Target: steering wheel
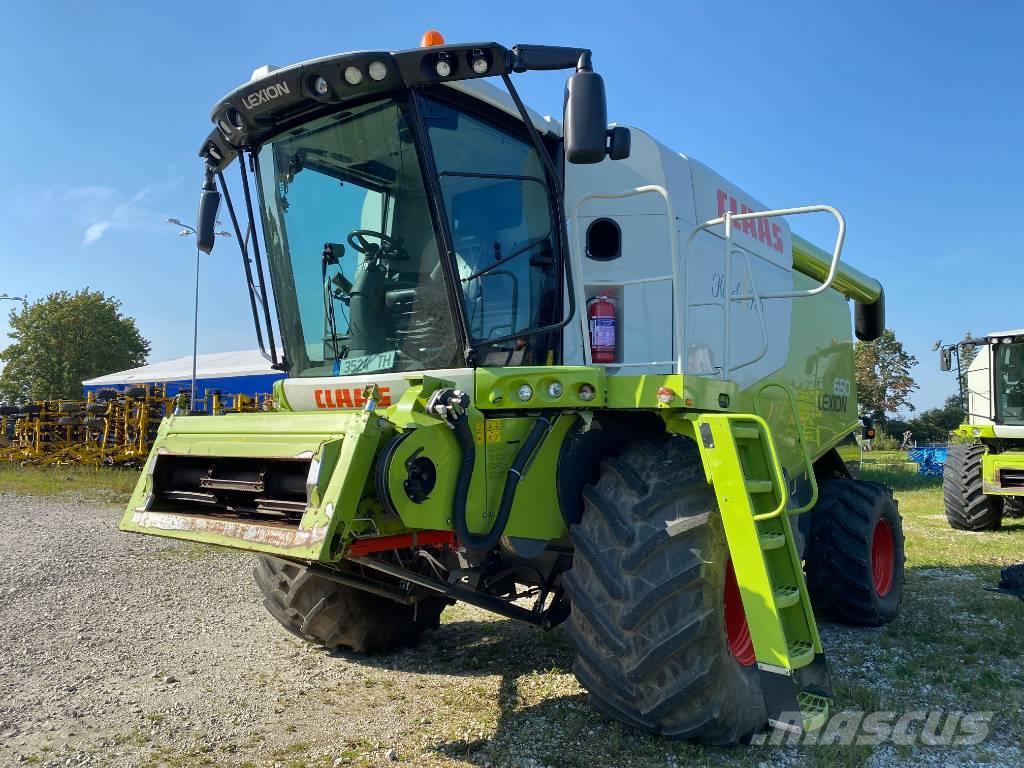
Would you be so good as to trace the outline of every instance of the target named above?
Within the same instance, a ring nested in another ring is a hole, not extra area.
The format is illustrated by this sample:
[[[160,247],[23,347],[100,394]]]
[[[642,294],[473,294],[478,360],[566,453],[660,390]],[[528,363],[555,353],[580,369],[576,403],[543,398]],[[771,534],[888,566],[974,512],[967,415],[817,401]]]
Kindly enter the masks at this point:
[[[361,254],[389,259],[401,258],[405,253],[399,241],[381,232],[369,230],[353,230],[347,237],[347,243],[352,249]],[[367,237],[373,238],[379,241],[379,245],[368,242]]]

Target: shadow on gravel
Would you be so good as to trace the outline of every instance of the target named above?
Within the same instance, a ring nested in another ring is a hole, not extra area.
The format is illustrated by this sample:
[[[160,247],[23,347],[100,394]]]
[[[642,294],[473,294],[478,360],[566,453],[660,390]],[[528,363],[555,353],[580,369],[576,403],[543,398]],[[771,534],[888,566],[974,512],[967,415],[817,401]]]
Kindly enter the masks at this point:
[[[497,697],[498,720],[493,734],[484,738],[451,740],[435,744],[433,750],[480,766],[506,764],[515,745],[530,742],[544,755],[543,742],[552,744],[546,760],[541,756],[541,764],[576,765],[559,751],[566,741],[594,737],[587,734],[593,729],[611,729],[618,734],[623,729],[592,708],[585,693],[545,694],[543,701],[522,707],[519,685],[521,679],[549,673],[571,674],[572,654],[563,630],[557,628],[549,632],[511,620],[458,620],[440,624],[438,629],[427,633],[417,647],[396,654],[370,657],[343,653],[331,654],[367,667],[452,677],[475,677],[500,676]],[[650,740],[648,736],[636,733],[635,738]]]

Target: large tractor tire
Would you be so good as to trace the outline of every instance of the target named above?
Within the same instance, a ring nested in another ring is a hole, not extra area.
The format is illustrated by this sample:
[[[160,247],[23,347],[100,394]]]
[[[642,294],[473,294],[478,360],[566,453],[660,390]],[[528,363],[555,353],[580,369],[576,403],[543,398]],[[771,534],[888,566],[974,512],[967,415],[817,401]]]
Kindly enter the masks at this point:
[[[563,579],[572,606],[566,629],[575,654],[573,670],[597,707],[612,718],[650,732],[714,744],[732,744],[746,740],[765,726],[766,716],[750,636],[731,565],[723,527],[712,488],[707,484],[696,444],[682,436],[632,443],[618,456],[604,460],[597,483],[584,489],[584,511],[581,521],[569,530],[575,549],[572,568]]]
[[[1001,527],[1003,514],[1003,501],[1001,497],[983,494],[982,459],[985,453],[985,446],[978,444],[959,444],[949,446],[943,473],[943,493],[947,520],[952,528],[976,532],[997,530]]]
[[[889,488],[880,483],[844,478],[821,483],[818,502],[812,512],[811,533],[806,556],[807,586],[815,612],[824,618],[843,623],[865,626],[880,626],[893,620],[898,612],[904,585],[904,535],[897,503]]]
[[[447,603],[444,599],[429,597],[412,606],[403,605],[382,597],[326,579],[311,572],[301,564],[266,556],[259,556],[253,577],[264,596],[264,606],[286,629],[301,638],[330,650],[344,649],[363,654],[388,652],[414,645],[425,630],[437,628],[440,616]]]

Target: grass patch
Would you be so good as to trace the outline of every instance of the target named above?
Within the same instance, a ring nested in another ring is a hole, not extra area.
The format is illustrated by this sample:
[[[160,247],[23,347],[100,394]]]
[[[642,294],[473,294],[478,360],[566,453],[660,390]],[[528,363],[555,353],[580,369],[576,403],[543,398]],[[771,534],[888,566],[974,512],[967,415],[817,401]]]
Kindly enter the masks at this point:
[[[102,467],[68,466],[24,466],[12,463],[0,463],[0,492],[39,496],[48,496],[74,493],[85,500],[106,503],[126,503],[139,477],[138,470]]]

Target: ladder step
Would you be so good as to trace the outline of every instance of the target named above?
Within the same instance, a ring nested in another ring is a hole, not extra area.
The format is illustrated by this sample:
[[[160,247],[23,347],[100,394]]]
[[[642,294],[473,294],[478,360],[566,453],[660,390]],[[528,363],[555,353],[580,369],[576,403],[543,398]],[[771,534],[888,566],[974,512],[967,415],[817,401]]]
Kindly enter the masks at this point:
[[[773,492],[774,487],[773,483],[769,480],[746,480],[745,483],[748,492],[752,494]]]
[[[788,585],[776,588],[773,592],[774,600],[777,608],[781,609],[795,605],[800,602],[800,590],[795,586]]]
[[[761,431],[755,427],[739,426],[734,426],[732,430],[734,438],[738,440],[761,440]]]
[[[788,653],[791,669],[798,669],[806,666],[812,662],[815,656],[815,651],[813,646],[810,642],[804,641],[796,641],[789,644],[788,649]]]
[[[822,696],[806,692],[801,692],[796,696],[800,707],[803,729],[805,733],[814,731],[824,726],[828,719],[829,709],[829,700]]]
[[[784,547],[786,542],[784,533],[761,533],[759,537],[761,549],[766,551]]]

